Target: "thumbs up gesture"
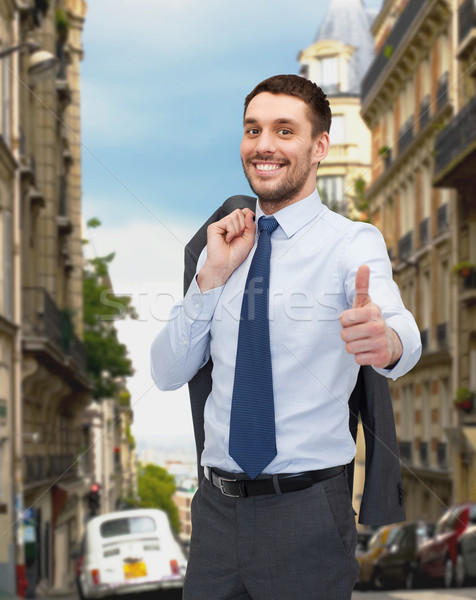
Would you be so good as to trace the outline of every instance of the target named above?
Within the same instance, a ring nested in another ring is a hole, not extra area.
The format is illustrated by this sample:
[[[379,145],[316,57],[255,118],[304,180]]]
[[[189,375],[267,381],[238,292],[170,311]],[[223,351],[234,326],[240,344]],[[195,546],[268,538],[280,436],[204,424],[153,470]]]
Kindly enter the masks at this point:
[[[378,306],[372,302],[369,293],[369,285],[370,271],[368,265],[361,265],[357,272],[355,282],[356,293],[352,309],[348,309],[341,314],[340,319],[342,327],[341,336],[346,345],[347,352],[354,354],[356,362],[361,365],[371,365],[378,368],[393,368],[402,355],[402,344],[396,332],[387,325]]]

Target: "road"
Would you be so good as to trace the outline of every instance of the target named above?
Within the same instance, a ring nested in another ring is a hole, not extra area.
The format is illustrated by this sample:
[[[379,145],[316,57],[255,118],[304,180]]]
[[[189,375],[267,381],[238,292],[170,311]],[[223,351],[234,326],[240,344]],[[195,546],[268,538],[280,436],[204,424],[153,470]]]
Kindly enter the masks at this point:
[[[442,600],[476,600],[476,588],[465,588],[456,590],[434,589],[410,590],[411,591],[401,590],[375,591],[360,592],[362,591],[355,591],[352,595],[352,600]]]
[[[476,600],[476,587],[453,590],[435,589],[413,590],[409,591],[403,590],[373,591],[361,592],[363,591],[355,591],[352,595],[352,600]],[[156,594],[145,594],[132,596],[121,596],[119,600],[159,600],[159,596]],[[72,594],[67,596],[45,598],[41,600],[78,600],[77,595]],[[168,595],[160,596],[160,600],[179,600],[182,596],[178,594],[174,595]],[[283,598],[282,600],[288,600]]]

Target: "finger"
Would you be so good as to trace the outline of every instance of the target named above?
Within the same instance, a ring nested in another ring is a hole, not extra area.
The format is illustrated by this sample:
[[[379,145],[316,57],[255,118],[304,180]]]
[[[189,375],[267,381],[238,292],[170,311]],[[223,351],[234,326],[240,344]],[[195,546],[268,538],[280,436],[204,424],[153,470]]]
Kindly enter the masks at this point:
[[[228,244],[236,237],[241,235],[245,228],[245,218],[241,210],[237,209],[230,214],[228,222],[226,224],[226,230],[225,240]]]
[[[243,211],[245,222],[245,233],[246,235],[246,230],[254,235],[256,230],[255,217],[254,213],[249,209],[245,208]]]
[[[363,265],[359,267],[356,275],[355,282],[356,293],[353,305],[354,308],[358,308],[366,305],[371,302],[369,294],[369,286],[370,270],[367,265]]]

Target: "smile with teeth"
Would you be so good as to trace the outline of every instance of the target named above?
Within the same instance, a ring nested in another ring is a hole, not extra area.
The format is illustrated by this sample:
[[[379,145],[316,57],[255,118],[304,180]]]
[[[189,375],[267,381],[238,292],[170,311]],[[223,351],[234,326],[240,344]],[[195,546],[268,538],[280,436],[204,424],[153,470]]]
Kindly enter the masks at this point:
[[[254,163],[255,168],[260,171],[274,171],[279,169],[284,165],[282,165],[278,163]]]

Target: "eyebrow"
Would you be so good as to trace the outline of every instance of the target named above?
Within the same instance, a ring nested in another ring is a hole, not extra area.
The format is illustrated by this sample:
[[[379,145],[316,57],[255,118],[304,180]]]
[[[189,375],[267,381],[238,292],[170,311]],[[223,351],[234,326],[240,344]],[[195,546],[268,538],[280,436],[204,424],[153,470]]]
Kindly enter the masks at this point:
[[[273,123],[278,124],[287,124],[295,126],[299,125],[297,121],[291,118],[278,118],[273,121]],[[248,117],[246,117],[243,122],[244,125],[254,124],[258,124],[258,120],[254,118]]]

